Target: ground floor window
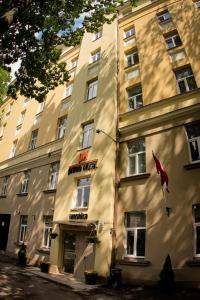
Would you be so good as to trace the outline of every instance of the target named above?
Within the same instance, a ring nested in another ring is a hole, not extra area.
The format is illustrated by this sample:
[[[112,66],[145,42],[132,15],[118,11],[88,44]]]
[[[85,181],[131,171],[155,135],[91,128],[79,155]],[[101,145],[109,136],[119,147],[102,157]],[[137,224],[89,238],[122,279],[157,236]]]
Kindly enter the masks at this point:
[[[52,232],[53,218],[52,216],[44,216],[44,228],[43,243],[43,247],[48,248],[50,248],[51,244],[51,236],[50,236]]]
[[[200,204],[195,204],[193,207],[194,226],[194,252],[195,256],[196,256],[200,257]]]
[[[140,258],[139,257],[143,258],[145,255],[145,246],[146,226],[146,219],[145,212],[126,212],[125,215],[126,238],[125,245],[125,256],[136,257]]]
[[[19,233],[19,241],[20,243],[24,243],[26,238],[27,226],[28,216],[24,215],[23,214],[20,218],[20,222]]]

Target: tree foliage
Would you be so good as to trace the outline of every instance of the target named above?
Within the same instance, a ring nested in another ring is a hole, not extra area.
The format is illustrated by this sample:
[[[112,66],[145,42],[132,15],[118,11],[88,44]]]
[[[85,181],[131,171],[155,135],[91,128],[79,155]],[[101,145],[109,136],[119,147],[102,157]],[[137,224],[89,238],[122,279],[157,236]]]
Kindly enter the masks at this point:
[[[4,66],[0,65],[0,104],[2,104],[3,100],[3,99],[6,95],[7,93],[8,87],[10,80],[10,76],[8,71],[4,68],[2,67]]]
[[[13,84],[9,87],[9,94],[16,99],[16,94],[18,90],[25,96],[34,98],[39,101],[43,101],[44,97],[50,89],[54,89],[57,85],[62,84],[68,80],[68,74],[65,63],[59,61],[61,53],[61,45],[67,46],[75,46],[79,44],[85,31],[95,32],[103,24],[112,22],[116,15],[118,5],[122,4],[123,0],[25,0],[1,0],[0,5],[0,60],[5,66],[21,60],[21,65],[16,75],[16,79]],[[81,28],[75,28],[75,21],[81,17],[83,20]],[[130,1],[135,4],[135,0]]]

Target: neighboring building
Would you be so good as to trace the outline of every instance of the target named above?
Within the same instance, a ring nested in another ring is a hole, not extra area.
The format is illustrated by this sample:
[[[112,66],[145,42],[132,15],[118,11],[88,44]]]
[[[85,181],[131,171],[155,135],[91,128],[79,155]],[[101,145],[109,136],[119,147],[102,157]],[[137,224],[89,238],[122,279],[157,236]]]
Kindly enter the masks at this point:
[[[51,271],[70,272],[83,279],[84,269],[95,269],[101,277],[107,277],[113,264],[122,269],[124,282],[144,282],[150,284],[157,282],[166,256],[170,254],[177,280],[191,286],[199,284],[200,268],[200,198],[199,170],[200,164],[200,66],[199,28],[200,20],[199,1],[186,0],[152,1],[141,0],[136,8],[132,8],[128,2],[119,8],[118,20],[109,25],[105,25],[94,34],[86,33],[79,47],[64,50],[61,60],[66,61],[71,77],[67,86],[60,86],[48,94],[44,102],[40,103],[21,97],[16,101],[9,99],[1,106],[0,147],[1,152],[0,161],[0,249],[16,254],[21,243],[27,243],[27,254],[30,263],[38,263],[42,260],[51,261]],[[170,193],[161,188],[160,179],[156,172],[152,150],[168,173]]]

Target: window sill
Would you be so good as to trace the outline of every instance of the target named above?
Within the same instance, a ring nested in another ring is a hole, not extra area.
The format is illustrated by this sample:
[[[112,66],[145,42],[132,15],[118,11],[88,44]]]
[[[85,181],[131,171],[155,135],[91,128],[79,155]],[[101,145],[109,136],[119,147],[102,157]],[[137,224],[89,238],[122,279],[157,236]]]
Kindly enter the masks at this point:
[[[146,179],[150,177],[152,175],[149,173],[144,173],[142,174],[134,175],[123,178],[120,179],[120,182],[127,182],[137,180]]]
[[[190,267],[200,267],[200,258],[194,258],[191,260],[186,261],[186,264]]]
[[[95,97],[97,96],[94,97],[90,99],[86,99],[83,103],[87,103],[97,98]]]
[[[29,194],[27,193],[17,193],[16,195],[20,197],[23,196],[27,196]]]
[[[142,259],[136,258],[125,258],[122,260],[118,260],[117,263],[121,265],[125,265],[136,266],[146,267],[150,266],[151,263],[149,263],[151,262],[144,259],[140,258]]]
[[[46,189],[48,190],[43,190],[43,193],[47,194],[50,193],[55,193],[56,191],[56,189]]]
[[[200,168],[200,162],[195,162],[197,163],[191,163],[187,165],[184,166],[185,169],[188,170]]]
[[[81,211],[87,211],[88,209],[88,207],[81,207],[79,208],[74,208],[70,209],[70,212],[81,212],[79,211],[83,212]]]
[[[77,149],[78,152],[86,150],[92,148],[92,146],[88,146],[88,147]]]
[[[48,254],[49,256],[50,252],[50,248],[40,247],[42,248],[38,248],[37,251],[37,252],[45,254]]]
[[[129,39],[130,38],[135,37],[135,34],[133,34],[127,37],[124,37],[123,40],[125,41]]]
[[[0,198],[6,198],[8,196],[6,195],[0,195]]]
[[[139,62],[132,64],[128,66],[126,66],[125,65],[124,70],[126,70],[132,67],[140,65],[139,64]]]

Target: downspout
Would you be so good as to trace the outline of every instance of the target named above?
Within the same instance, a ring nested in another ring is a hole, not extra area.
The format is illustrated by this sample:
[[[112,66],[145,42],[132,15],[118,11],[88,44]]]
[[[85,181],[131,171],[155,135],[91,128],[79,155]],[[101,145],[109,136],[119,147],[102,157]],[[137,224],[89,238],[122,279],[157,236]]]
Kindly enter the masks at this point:
[[[118,19],[118,15],[117,18],[117,51],[116,58],[117,62],[116,67],[116,80],[117,84],[116,99],[116,134],[115,145],[116,143],[115,150],[115,191],[114,200],[113,215],[113,219],[112,240],[112,244],[111,261],[111,265],[110,269],[112,270],[116,265],[116,258],[117,238],[117,225],[118,205],[118,198],[119,192],[118,194],[119,182],[119,178],[120,180],[119,173],[119,129],[118,131],[119,125],[119,75],[119,36]]]

